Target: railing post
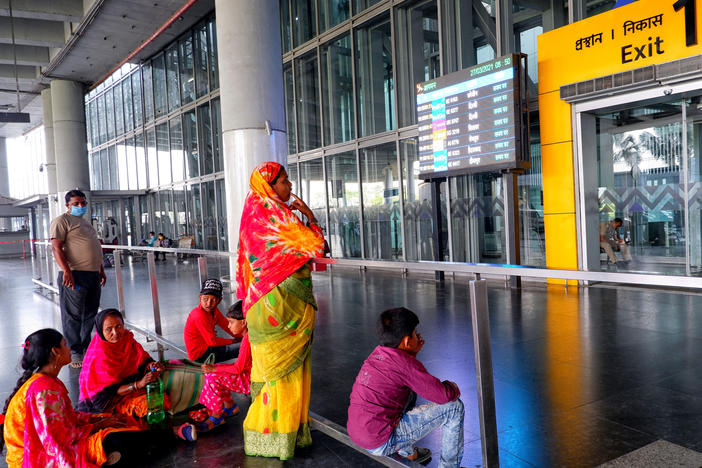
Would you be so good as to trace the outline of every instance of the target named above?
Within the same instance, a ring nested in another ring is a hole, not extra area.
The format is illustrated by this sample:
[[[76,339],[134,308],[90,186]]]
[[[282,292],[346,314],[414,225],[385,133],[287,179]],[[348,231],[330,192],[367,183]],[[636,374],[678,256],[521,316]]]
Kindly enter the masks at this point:
[[[123,283],[122,271],[121,266],[121,252],[117,249],[113,250],[113,254],[115,270],[116,282],[118,305],[120,311],[126,320],[126,308],[124,300]]]
[[[207,260],[205,256],[201,256],[199,257],[198,258],[199,278],[200,282],[199,285],[201,286],[206,279],[208,278],[207,265]]]
[[[156,275],[155,268],[155,255],[153,251],[149,251],[147,255],[147,259],[151,291],[153,307],[154,323],[154,330],[156,334],[160,336],[162,333],[160,310]],[[157,343],[158,348],[159,360],[163,360],[163,346],[159,343]]]
[[[481,440],[483,466],[489,468],[499,467],[499,458],[493,378],[491,354],[487,289],[487,281],[483,280],[470,280],[471,312],[476,372],[479,416],[480,420]]]

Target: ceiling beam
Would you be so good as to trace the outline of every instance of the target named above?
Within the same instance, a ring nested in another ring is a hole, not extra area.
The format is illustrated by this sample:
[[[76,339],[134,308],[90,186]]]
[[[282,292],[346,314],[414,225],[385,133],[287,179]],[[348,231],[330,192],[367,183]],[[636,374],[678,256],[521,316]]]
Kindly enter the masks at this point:
[[[20,81],[25,80],[36,80],[38,76],[38,67],[30,66],[17,66],[17,77]],[[10,79],[15,80],[15,67],[11,65],[0,64],[0,81]]]
[[[64,23],[53,21],[14,18],[14,42],[19,45],[42,46],[59,48],[63,47],[66,41],[65,36]],[[12,44],[12,30],[10,17],[0,17],[0,43]]]
[[[45,47],[16,45],[15,45],[17,65],[40,66],[47,66],[50,61],[49,56],[49,49]],[[8,44],[0,44],[0,64],[6,64],[13,65],[15,58],[12,45]]]
[[[16,18],[29,18],[63,22],[80,22],[83,17],[83,0],[12,0],[12,16]],[[0,16],[10,16],[9,9],[9,0],[0,0]]]

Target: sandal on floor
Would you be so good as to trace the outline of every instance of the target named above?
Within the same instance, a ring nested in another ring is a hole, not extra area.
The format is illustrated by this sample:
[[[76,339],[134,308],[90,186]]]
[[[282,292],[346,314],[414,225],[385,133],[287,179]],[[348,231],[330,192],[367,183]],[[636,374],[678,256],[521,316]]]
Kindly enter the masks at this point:
[[[181,439],[187,441],[192,442],[196,441],[197,437],[197,432],[194,425],[190,423],[185,423],[177,428],[176,435]]]
[[[423,464],[427,462],[431,459],[431,450],[427,448],[416,447],[414,453],[409,457],[404,457],[409,460],[415,463]]]
[[[239,407],[238,407],[235,402],[231,408],[223,408],[223,413],[225,417],[230,417],[235,415],[239,413]]]
[[[202,409],[190,411],[189,414],[190,419],[196,423],[202,423],[208,418],[209,414],[208,410],[206,408],[202,408]]]
[[[217,418],[213,416],[209,416],[208,419],[201,423],[197,425],[197,430],[201,432],[206,432],[211,430],[223,424],[224,424],[224,416]],[[213,423],[212,427],[208,426],[207,423],[208,420]]]

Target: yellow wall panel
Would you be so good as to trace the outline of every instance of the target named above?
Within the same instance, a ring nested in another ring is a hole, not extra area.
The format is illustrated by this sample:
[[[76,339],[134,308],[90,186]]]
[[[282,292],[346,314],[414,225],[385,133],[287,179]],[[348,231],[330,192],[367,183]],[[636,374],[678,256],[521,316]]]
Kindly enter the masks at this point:
[[[576,226],[576,216],[573,212],[568,214],[545,214],[544,220],[546,255],[546,264],[548,268],[557,269],[578,270],[577,257]]]
[[[542,177],[544,192],[544,213],[575,213],[575,193],[572,142],[566,142],[557,144],[542,146],[541,150],[542,164]]]
[[[539,95],[540,121],[540,128],[541,146],[554,143],[559,143],[572,140],[571,109],[571,105],[560,99],[560,93],[557,91]]]

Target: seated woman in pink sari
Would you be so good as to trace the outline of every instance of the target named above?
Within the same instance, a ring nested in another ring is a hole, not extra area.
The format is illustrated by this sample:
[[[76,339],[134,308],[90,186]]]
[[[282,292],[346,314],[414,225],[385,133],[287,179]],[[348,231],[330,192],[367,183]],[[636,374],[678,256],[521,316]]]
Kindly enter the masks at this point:
[[[117,309],[104,309],[95,318],[96,333],[93,337],[84,358],[79,381],[80,394],[77,408],[82,411],[95,413],[104,412],[113,412],[145,418],[147,410],[145,386],[149,383],[156,380],[164,368],[163,364],[155,362],[151,357],[135,339],[131,331],[125,329],[122,315]]]
[[[32,334],[26,339],[21,364],[24,372],[18,381],[15,389],[7,400],[1,417],[3,441],[7,448],[6,460],[9,468],[58,466],[89,468],[117,463],[121,459],[126,447],[133,446],[139,434],[125,431],[140,431],[139,423],[130,418],[122,417],[116,418],[78,412],[73,409],[65,386],[58,378],[59,369],[71,362],[70,350],[60,332],[52,329],[43,329]]]

